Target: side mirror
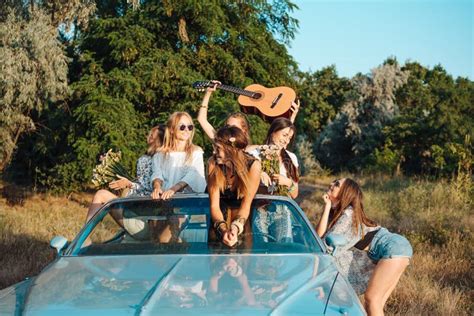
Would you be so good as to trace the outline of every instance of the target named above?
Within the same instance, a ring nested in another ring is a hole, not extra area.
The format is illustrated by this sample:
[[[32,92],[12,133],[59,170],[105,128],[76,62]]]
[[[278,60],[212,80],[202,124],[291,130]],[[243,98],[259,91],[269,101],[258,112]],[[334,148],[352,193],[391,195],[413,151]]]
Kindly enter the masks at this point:
[[[335,255],[338,248],[339,247],[343,246],[347,243],[347,239],[344,235],[338,234],[334,234],[330,233],[332,234],[328,234],[325,239],[327,245],[331,247],[333,249],[331,254],[334,256]]]
[[[58,255],[60,255],[63,249],[67,246],[68,242],[66,238],[62,236],[55,236],[50,242],[50,247],[57,250]]]

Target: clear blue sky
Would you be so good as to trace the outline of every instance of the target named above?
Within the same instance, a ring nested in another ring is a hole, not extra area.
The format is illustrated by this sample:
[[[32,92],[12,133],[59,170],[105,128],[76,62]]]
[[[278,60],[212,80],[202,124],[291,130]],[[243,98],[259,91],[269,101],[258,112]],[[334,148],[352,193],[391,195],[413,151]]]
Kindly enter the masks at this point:
[[[293,14],[299,21],[299,30],[288,51],[299,64],[301,69],[315,71],[332,64],[336,65],[339,76],[351,77],[358,72],[367,73],[373,68],[379,65],[389,56],[395,56],[400,63],[411,60],[430,67],[440,63],[453,77],[462,76],[474,80],[473,49],[473,0],[321,0],[292,0],[300,7]]]

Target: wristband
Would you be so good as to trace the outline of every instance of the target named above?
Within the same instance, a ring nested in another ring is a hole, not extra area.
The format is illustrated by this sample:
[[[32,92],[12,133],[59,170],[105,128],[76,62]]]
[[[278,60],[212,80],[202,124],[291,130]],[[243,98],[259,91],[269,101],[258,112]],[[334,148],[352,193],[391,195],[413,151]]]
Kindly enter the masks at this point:
[[[213,226],[217,234],[218,234],[221,238],[223,234],[222,233],[223,225],[225,225],[225,228],[228,229],[227,222],[223,220],[215,222]]]
[[[237,227],[238,231],[238,235],[242,234],[244,230],[245,218],[241,218],[243,217],[235,219],[232,223],[231,226],[234,225]]]
[[[292,184],[291,185],[288,189],[289,194],[290,193],[296,189],[296,185],[294,181],[292,180],[291,179]]]

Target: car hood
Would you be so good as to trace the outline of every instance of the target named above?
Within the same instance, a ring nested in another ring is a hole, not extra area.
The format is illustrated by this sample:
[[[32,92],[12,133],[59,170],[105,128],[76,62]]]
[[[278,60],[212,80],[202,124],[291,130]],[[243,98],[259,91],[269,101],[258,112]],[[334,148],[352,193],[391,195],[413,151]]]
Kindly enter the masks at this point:
[[[360,310],[360,305],[353,291],[338,274],[332,258],[324,254],[278,255],[253,255],[152,255],[73,257],[62,257],[49,266],[36,278],[0,291],[0,314],[53,315],[76,315],[86,313],[90,315],[146,315],[204,314],[209,315],[234,314],[324,314],[332,310],[337,314]]]

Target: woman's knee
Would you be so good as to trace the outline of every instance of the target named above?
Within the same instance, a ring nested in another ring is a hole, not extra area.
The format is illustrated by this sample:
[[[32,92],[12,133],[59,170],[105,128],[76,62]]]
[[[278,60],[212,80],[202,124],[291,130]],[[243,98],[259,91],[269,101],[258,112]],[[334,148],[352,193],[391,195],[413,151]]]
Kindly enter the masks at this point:
[[[364,304],[366,308],[378,306],[382,305],[382,300],[383,298],[378,291],[372,291],[369,289],[368,289],[364,296]]]
[[[114,195],[110,192],[104,189],[100,189],[102,190],[97,191],[93,199],[94,203],[104,203],[114,198]]]

